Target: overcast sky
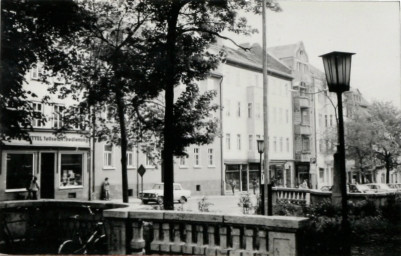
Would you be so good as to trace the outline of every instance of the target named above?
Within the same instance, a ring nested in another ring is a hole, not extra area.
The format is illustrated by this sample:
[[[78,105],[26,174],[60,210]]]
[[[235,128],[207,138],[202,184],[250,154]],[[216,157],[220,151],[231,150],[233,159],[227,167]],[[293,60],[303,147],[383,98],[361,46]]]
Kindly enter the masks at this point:
[[[376,100],[384,100],[393,102],[396,106],[401,107],[401,82],[400,65],[401,61],[400,50],[400,12],[399,1],[365,1],[351,2],[329,1],[279,1],[283,11],[278,13],[267,11],[267,43],[269,47],[279,45],[290,44],[303,41],[310,63],[323,71],[322,61],[319,55],[333,51],[341,51],[354,52],[351,73],[351,87],[358,88],[369,101]],[[259,30],[259,34],[249,37],[241,36],[234,36],[239,43],[252,42],[262,43],[262,21],[261,16],[253,15],[248,15],[248,22]]]

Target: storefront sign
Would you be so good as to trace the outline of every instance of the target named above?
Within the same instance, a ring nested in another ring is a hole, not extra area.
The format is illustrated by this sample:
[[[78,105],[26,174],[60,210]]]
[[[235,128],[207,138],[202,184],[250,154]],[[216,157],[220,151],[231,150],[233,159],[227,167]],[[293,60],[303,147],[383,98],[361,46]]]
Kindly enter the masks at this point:
[[[5,144],[10,145],[36,146],[43,146],[66,147],[89,147],[89,139],[79,134],[71,133],[61,135],[57,136],[50,132],[31,132],[30,135],[32,142],[31,144],[29,141],[23,140],[11,140],[11,142],[5,142]]]

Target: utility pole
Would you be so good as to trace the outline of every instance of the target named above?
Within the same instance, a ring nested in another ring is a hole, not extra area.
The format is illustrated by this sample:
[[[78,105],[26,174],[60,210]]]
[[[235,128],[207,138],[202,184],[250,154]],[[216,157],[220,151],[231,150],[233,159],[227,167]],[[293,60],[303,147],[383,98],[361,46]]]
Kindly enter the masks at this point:
[[[264,195],[266,195],[262,199],[264,202],[264,213],[267,213],[267,215],[272,215],[271,189],[269,167],[269,143],[268,110],[268,82],[267,71],[267,41],[266,36],[267,38],[266,17],[266,0],[263,0],[262,5],[262,23],[263,31],[262,35],[263,39],[263,96],[263,120],[264,142],[265,149],[264,152]]]

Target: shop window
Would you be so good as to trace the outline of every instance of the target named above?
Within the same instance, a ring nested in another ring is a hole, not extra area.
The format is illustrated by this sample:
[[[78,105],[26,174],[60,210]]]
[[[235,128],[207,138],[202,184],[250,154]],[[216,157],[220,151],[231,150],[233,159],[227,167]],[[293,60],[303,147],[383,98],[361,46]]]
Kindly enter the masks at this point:
[[[24,190],[28,181],[33,173],[33,159],[34,153],[8,153],[6,160],[6,168],[7,172],[6,177],[6,190]]]
[[[61,154],[60,169],[61,170],[60,175],[60,187],[64,188],[73,187],[81,187],[82,185],[83,163],[83,155],[81,154]]]
[[[105,145],[104,146],[104,167],[111,167],[113,166],[112,155],[112,144],[107,144]]]

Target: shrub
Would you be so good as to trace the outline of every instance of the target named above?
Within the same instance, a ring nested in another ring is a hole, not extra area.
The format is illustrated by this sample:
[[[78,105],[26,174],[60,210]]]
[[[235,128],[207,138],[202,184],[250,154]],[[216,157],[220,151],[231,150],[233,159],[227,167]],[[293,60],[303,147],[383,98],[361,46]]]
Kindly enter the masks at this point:
[[[291,216],[301,216],[302,214],[301,206],[294,204],[291,203],[285,200],[278,200],[276,204],[276,205],[273,206],[273,213],[274,215]]]
[[[209,206],[214,204],[213,203],[208,202],[208,200],[206,196],[203,196],[201,200],[198,203],[198,210],[201,212],[209,212]]]
[[[243,214],[249,214],[251,209],[253,209],[253,205],[251,200],[249,192],[245,194],[241,194],[241,195],[239,199],[238,206],[242,207]]]

